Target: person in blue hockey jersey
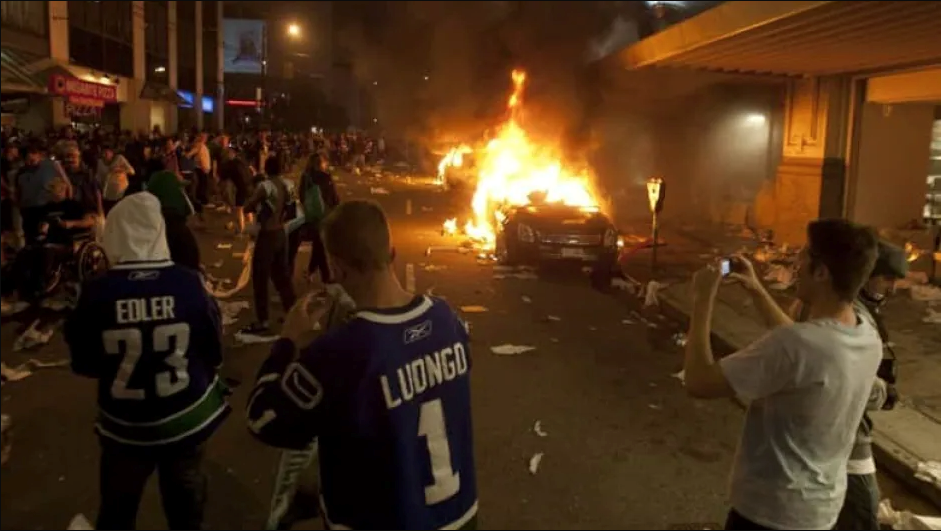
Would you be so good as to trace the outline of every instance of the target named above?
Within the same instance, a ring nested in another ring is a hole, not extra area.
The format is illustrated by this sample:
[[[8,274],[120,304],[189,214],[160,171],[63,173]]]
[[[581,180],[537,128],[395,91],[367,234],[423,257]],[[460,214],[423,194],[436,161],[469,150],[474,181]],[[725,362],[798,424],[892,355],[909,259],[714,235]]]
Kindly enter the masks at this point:
[[[105,275],[84,285],[77,306],[65,323],[65,338],[71,353],[71,367],[76,374],[98,379],[98,416],[95,428],[101,444],[99,529],[134,529],[139,504],[146,481],[155,470],[159,472],[159,485],[169,529],[201,529],[207,484],[201,468],[204,444],[228,414],[227,391],[216,371],[222,360],[221,319],[216,302],[207,293],[197,272],[171,261],[159,199],[146,191],[125,198],[110,211],[104,230],[103,245],[112,267]]]
[[[301,300],[288,313],[280,339],[274,343],[269,358],[262,364],[248,406],[249,430],[263,443],[283,449],[303,449],[318,439],[322,513],[329,529],[476,529],[477,495],[471,417],[469,336],[465,325],[443,300],[407,292],[399,284],[393,269],[394,252],[386,216],[376,202],[352,201],[341,204],[323,220],[321,228],[332,272],[358,308],[347,321],[304,344],[306,338],[323,312],[309,310],[310,296]]]

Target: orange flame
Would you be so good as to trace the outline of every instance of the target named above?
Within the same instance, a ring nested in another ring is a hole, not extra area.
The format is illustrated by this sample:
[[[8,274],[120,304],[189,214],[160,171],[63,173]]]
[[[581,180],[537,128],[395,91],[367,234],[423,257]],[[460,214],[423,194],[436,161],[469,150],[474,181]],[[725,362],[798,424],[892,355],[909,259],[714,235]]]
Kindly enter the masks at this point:
[[[496,228],[503,218],[503,207],[530,204],[530,196],[535,192],[545,194],[545,202],[595,209],[600,208],[588,171],[575,172],[564,167],[559,156],[552,150],[533,142],[519,123],[526,78],[526,72],[516,69],[512,73],[513,91],[508,100],[509,118],[499,129],[497,134],[476,157],[478,164],[476,189],[471,204],[473,216],[463,227],[465,234],[477,242],[483,250],[493,250],[496,239]],[[446,220],[444,230],[448,233],[456,232],[456,219]],[[453,164],[454,160],[450,151],[439,165],[439,170]]]

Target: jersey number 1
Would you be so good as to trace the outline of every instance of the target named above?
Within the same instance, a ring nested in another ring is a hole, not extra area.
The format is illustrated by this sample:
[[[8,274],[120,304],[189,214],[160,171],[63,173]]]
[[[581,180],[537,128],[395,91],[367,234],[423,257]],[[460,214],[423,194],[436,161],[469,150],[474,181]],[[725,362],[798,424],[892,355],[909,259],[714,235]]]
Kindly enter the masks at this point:
[[[443,405],[440,399],[422,403],[420,412],[419,427],[419,436],[425,437],[430,457],[431,470],[434,482],[425,488],[426,505],[434,505],[442,502],[456,495],[460,489],[460,474],[453,470],[451,462],[451,454],[447,435]]]
[[[190,340],[190,326],[184,322],[155,326],[151,339],[153,352],[166,354],[165,362],[172,370],[158,373],[155,377],[155,389],[158,396],[162,398],[170,396],[185,389],[189,383],[187,354]],[[105,352],[110,355],[121,355],[123,346],[123,358],[111,387],[111,394],[115,399],[136,400],[145,400],[145,389],[129,388],[129,382],[144,351],[142,332],[137,328],[126,328],[104,331],[102,338]]]

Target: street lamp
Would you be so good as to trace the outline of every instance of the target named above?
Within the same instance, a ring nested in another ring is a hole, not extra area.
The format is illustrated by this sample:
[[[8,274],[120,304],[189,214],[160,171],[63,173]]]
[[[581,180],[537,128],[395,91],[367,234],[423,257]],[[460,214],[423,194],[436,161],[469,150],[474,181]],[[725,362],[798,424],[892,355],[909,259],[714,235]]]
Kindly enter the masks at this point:
[[[301,32],[300,26],[296,23],[292,23],[288,25],[287,30],[288,35],[295,38],[300,36]]]
[[[651,229],[652,241],[651,270],[652,274],[656,274],[659,231],[659,214],[662,210],[665,197],[666,187],[662,178],[658,177],[654,177],[647,180],[646,185],[649,205],[652,216],[652,225]]]

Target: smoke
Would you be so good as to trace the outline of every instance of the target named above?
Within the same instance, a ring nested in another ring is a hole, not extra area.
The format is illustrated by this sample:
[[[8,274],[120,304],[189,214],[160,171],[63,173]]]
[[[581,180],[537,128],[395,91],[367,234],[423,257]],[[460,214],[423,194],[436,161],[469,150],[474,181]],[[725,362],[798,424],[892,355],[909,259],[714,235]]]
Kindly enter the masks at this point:
[[[338,9],[348,10],[352,16],[338,29],[340,47],[348,50],[357,80],[370,90],[377,117],[387,130],[409,130],[430,140],[461,139],[475,136],[501,119],[510,85],[510,71],[519,66],[529,73],[527,96],[527,127],[541,137],[561,143],[569,130],[584,121],[584,75],[586,59],[598,56],[625,32],[624,21],[617,22],[621,2],[517,2],[495,1],[467,2],[458,1],[354,2],[336,3]]]

